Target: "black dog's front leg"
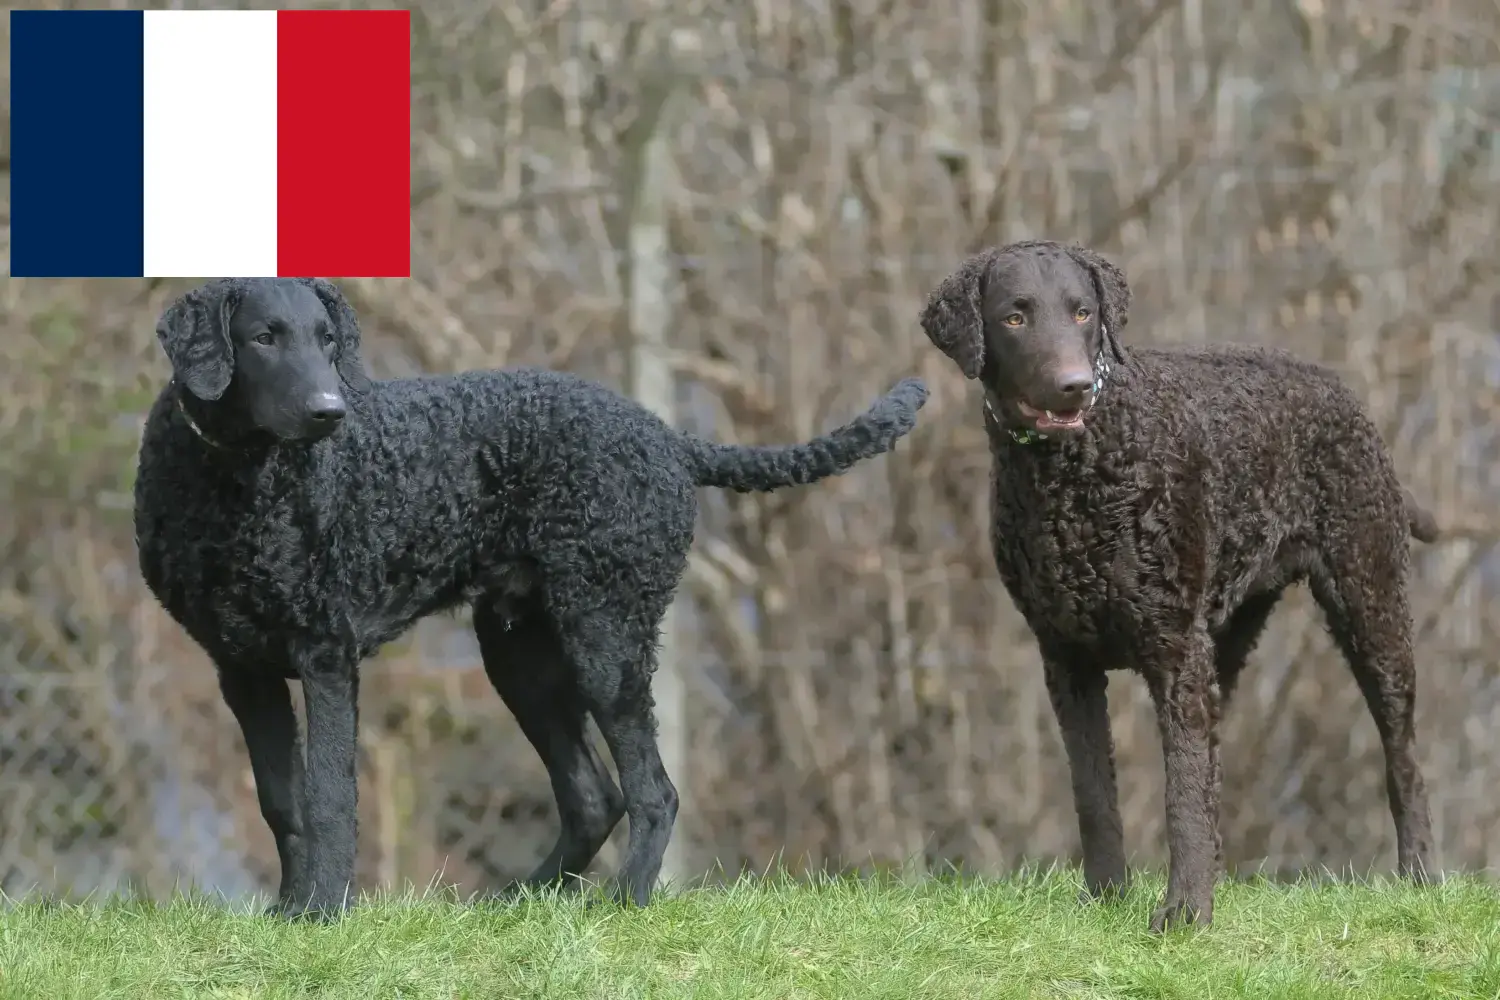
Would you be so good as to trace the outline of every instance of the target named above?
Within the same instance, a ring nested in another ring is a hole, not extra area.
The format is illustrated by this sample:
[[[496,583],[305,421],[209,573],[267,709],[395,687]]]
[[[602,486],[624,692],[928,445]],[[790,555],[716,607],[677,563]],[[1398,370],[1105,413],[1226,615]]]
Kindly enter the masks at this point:
[[[301,674],[308,729],[303,814],[307,835],[305,875],[300,897],[283,906],[286,915],[329,919],[346,908],[353,891],[357,830],[357,718],[358,678],[355,658],[317,654],[303,658]]]
[[[304,762],[295,714],[286,681],[280,672],[226,662],[219,670],[221,692],[243,731],[262,813],[274,836],[282,869],[275,911],[281,911],[300,895],[308,894],[303,814]]]

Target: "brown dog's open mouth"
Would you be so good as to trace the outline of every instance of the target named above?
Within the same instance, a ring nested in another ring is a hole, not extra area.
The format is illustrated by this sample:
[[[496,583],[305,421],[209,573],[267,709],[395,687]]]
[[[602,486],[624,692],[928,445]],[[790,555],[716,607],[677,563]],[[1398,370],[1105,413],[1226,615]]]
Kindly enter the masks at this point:
[[[1080,409],[1053,411],[1037,409],[1020,400],[1017,405],[1022,415],[1032,422],[1035,429],[1040,432],[1056,430],[1074,430],[1082,428],[1084,411]]]

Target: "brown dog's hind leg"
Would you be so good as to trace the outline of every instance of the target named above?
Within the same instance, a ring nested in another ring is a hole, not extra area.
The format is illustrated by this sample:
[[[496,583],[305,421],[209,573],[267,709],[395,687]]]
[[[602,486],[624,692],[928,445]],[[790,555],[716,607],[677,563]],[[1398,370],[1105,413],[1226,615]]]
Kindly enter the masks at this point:
[[[1212,923],[1214,892],[1221,849],[1219,826],[1220,771],[1217,727],[1220,711],[1220,697],[1212,642],[1206,633],[1198,630],[1181,637],[1166,637],[1158,644],[1161,660],[1146,671],[1162,737],[1166,775],[1165,801],[1170,862],[1165,903],[1154,912],[1150,927],[1156,933],[1183,922],[1204,925]]]
[[[1329,573],[1312,576],[1310,586],[1328,621],[1333,637],[1345,656],[1376,723],[1385,756],[1387,793],[1397,835],[1398,866],[1400,873],[1422,883],[1436,876],[1432,857],[1433,841],[1427,794],[1415,753],[1414,709],[1416,676],[1411,637],[1412,626],[1405,588],[1405,537],[1375,538],[1368,534],[1347,536],[1349,543],[1364,550],[1356,555],[1345,554],[1334,560]]]

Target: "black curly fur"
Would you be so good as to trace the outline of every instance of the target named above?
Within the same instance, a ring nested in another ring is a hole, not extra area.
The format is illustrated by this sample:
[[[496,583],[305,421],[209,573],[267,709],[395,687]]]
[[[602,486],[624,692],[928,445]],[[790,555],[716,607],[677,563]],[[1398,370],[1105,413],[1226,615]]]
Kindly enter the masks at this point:
[[[1280,594],[1296,581],[1307,581],[1368,702],[1384,745],[1400,870],[1420,880],[1431,870],[1431,835],[1426,794],[1414,753],[1413,711],[1415,676],[1407,595],[1408,533],[1435,538],[1436,526],[1401,487],[1380,436],[1354,395],[1331,372],[1278,351],[1233,347],[1115,351],[1118,361],[1079,433],[1020,443],[1006,431],[1014,400],[1004,399],[1006,358],[986,358],[985,294],[1014,298],[1018,289],[994,287],[997,282],[1031,280],[1024,301],[1046,300],[1048,281],[1003,275],[1059,275],[1060,271],[994,268],[1012,255],[1065,254],[1094,284],[1108,330],[1123,328],[1129,295],[1122,273],[1090,251],[1034,241],[988,251],[969,260],[938,288],[921,319],[928,335],[971,378],[986,373],[985,423],[992,452],[992,547],[1003,583],[1037,638],[1071,769],[1088,890],[1098,896],[1124,888],[1127,874],[1105,689],[1107,669],[1128,668],[1144,675],[1156,705],[1165,752],[1167,821],[1171,863],[1166,901],[1151,920],[1156,930],[1181,919],[1209,923],[1223,851],[1218,828],[1220,767],[1215,723]],[[1077,307],[1067,305],[1069,322],[1034,331],[1034,342],[1088,354],[1088,327],[1071,321]]]
[[[588,865],[624,812],[631,817],[629,846],[616,894],[645,904],[659,870],[676,812],[677,795],[657,756],[650,687],[660,623],[683,573],[694,528],[698,484],[760,491],[819,480],[892,448],[913,426],[927,390],[910,378],[853,423],[801,446],[746,448],[720,446],[677,432],[639,405],[593,382],[555,371],[519,369],[370,382],[363,372],[356,319],[335,285],[309,281],[332,321],[349,414],[335,434],[313,444],[259,437],[220,401],[236,371],[227,325],[241,299],[266,292],[268,279],[224,279],[196,289],[165,310],[157,332],[176,376],[150,410],[140,452],[134,507],[140,566],[150,590],[218,665],[224,697],[243,728],[264,815],[276,838],[283,869],[278,905],[282,912],[328,914],[343,907],[354,866],[357,663],[424,616],[471,602],[486,672],[550,771],[562,828],[555,847],[528,882],[568,882]],[[585,713],[593,714],[617,763],[623,797],[585,736]],[[308,717],[308,746],[304,768],[286,678],[301,678]]]

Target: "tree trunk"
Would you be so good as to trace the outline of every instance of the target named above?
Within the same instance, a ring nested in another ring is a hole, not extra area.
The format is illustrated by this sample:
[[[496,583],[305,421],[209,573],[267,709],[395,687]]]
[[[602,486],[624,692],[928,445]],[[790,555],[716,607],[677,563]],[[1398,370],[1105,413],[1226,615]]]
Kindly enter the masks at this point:
[[[675,420],[675,376],[666,352],[673,320],[672,265],[669,255],[666,192],[674,174],[671,156],[669,111],[674,87],[670,75],[650,80],[644,88],[639,112],[626,137],[627,229],[625,235],[627,320],[630,349],[630,389],[632,396],[671,425]],[[680,661],[679,610],[675,601],[662,623],[657,670],[653,684],[662,761],[679,794],[679,816],[686,816],[688,739],[684,680]],[[693,877],[682,822],[677,823],[661,869],[660,882],[680,884]]]

